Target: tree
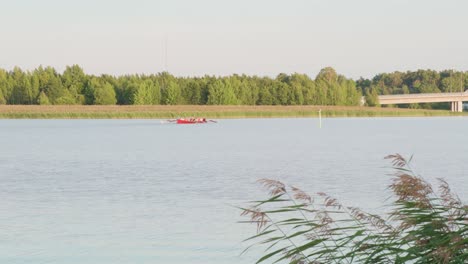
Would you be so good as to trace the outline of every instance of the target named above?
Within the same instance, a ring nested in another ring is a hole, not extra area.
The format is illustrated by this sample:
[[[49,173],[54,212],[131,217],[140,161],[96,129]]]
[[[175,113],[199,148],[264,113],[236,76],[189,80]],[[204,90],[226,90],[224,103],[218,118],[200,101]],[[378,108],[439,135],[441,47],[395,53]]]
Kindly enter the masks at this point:
[[[272,105],[273,103],[273,97],[270,91],[271,90],[267,88],[269,87],[263,87],[259,89],[259,95],[258,104],[261,105]]]
[[[68,91],[67,95],[63,98],[61,98],[62,101],[66,101],[72,104],[76,103],[81,104],[85,104],[84,96],[82,95],[87,81],[87,77],[82,68],[77,65],[67,66],[62,76],[62,80],[64,88]]]
[[[215,82],[209,84],[208,87],[208,91],[209,95],[208,96],[208,100],[207,104],[212,105],[222,105],[222,101],[224,85],[220,80],[216,80]]]
[[[112,105],[116,104],[117,101],[116,96],[114,89],[112,85],[106,81],[95,78],[93,78],[89,84],[88,88],[90,93],[92,93],[92,98],[93,104],[100,105]]]
[[[164,72],[157,75],[157,82],[159,85],[161,93],[161,100],[160,100],[163,104],[170,105],[176,105],[181,103],[182,99],[181,87],[180,86],[177,79],[173,76],[166,72]]]
[[[41,91],[37,100],[39,105],[50,105],[50,102],[46,94],[42,91],[42,93]]]
[[[62,96],[61,96],[55,100],[54,104],[59,105],[73,105],[77,104],[77,100],[76,100],[78,96],[77,95],[75,96],[71,95],[71,94],[68,90],[64,90]]]
[[[159,104],[161,95],[159,87],[150,80],[146,80],[135,86],[135,88],[133,96],[133,104],[138,105],[152,105]]]
[[[149,105],[158,104],[175,105],[179,104],[260,105],[358,105],[363,94],[369,99],[369,103],[379,105],[374,100],[378,94],[397,94],[459,92],[468,88],[468,72],[422,70],[402,72],[380,73],[369,79],[361,78],[355,81],[338,74],[333,68],[328,67],[321,69],[314,80],[307,75],[296,73],[290,74],[280,73],[275,78],[240,75],[236,74],[224,77],[207,76],[199,77],[176,77],[166,72],[149,75],[128,75],[116,77],[111,75],[94,76],[85,74],[82,68],[77,65],[67,66],[62,75],[53,68],[40,66],[32,72],[26,72],[17,67],[10,71],[0,70],[0,87],[2,98],[8,104],[40,104],[39,99],[52,104],[79,104],[114,103],[114,96],[118,105],[141,104]],[[438,108],[449,109],[449,104],[445,103],[435,104],[426,104],[410,105],[410,107]]]
[[[63,86],[61,78],[54,68],[50,67],[44,68],[40,67],[35,70],[33,74],[37,76],[39,83],[39,91],[41,92],[43,91],[47,96],[52,104],[55,104],[59,98],[67,95],[66,90]]]
[[[179,103],[180,99],[181,91],[179,85],[174,81],[171,80],[167,82],[167,85],[164,91],[165,91],[165,104],[170,105],[175,105]]]
[[[236,105],[238,104],[238,100],[234,91],[234,88],[232,79],[226,79],[224,82],[224,87],[223,91],[222,104],[225,105]]]
[[[376,89],[372,88],[368,88],[366,91],[365,98],[366,104],[367,106],[376,107],[376,106],[379,107],[380,105],[378,97],[378,93],[377,93]]]
[[[115,105],[117,100],[116,99],[115,91],[114,90],[111,84],[110,84],[106,82],[106,83],[101,86],[95,87],[94,94],[95,101],[93,102],[97,105]]]
[[[289,88],[288,84],[281,81],[275,81],[273,84],[276,94],[277,104],[282,105],[287,105],[288,103],[288,94]]]
[[[337,78],[338,76],[335,70],[331,67],[325,67],[327,68],[323,68],[316,77],[316,80],[320,80],[318,79],[324,80],[330,83],[330,82],[337,81]]]
[[[402,90],[402,94],[409,94],[410,92],[409,88],[407,87],[409,86],[403,85],[401,92]]]
[[[192,79],[187,82],[185,86],[184,96],[186,99],[188,104],[197,105],[202,104],[202,85],[200,80],[194,80]]]
[[[12,92],[10,98],[10,104],[30,104],[32,103],[31,92],[31,84],[29,79],[27,75],[20,68],[16,67],[15,67],[11,74],[13,82],[14,83]]]
[[[302,105],[306,103],[309,98],[305,97],[307,95],[312,96],[308,90],[314,86],[312,81],[307,75],[295,73],[290,76],[285,78],[286,81],[289,86],[289,100],[288,104],[295,105]]]
[[[208,85],[208,101],[207,103],[211,105],[233,105],[237,104],[238,101],[234,93],[231,83],[228,81],[224,82],[221,80],[217,80]]]
[[[32,104],[36,104],[39,102],[37,102],[40,92],[40,85],[38,76],[33,73],[32,73],[30,78],[31,84],[31,90],[30,88],[31,94],[30,93],[31,102]]]
[[[3,95],[2,89],[0,89],[0,105],[2,105],[6,104],[6,100]]]
[[[360,105],[363,94],[358,88],[357,90],[356,83],[352,80],[348,80],[347,83],[347,105]]]

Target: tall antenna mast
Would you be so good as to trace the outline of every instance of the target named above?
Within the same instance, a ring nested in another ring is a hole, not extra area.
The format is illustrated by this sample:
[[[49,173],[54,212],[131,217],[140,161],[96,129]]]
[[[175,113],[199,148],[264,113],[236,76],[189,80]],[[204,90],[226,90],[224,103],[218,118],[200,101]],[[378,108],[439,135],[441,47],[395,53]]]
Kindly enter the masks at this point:
[[[166,32],[165,37],[165,51],[164,66],[164,71],[166,72],[168,71],[167,66],[168,62],[167,64],[168,46],[168,36]]]

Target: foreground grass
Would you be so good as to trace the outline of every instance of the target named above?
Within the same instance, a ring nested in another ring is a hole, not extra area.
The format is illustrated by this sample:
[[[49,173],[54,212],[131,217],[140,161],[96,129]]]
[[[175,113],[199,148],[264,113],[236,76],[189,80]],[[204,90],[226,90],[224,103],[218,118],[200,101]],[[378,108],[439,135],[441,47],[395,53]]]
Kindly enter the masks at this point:
[[[101,106],[63,105],[48,106],[30,105],[0,105],[0,118],[21,119],[95,119],[130,119],[135,118],[142,119],[160,119],[181,117],[200,116],[208,118],[267,118],[290,117],[317,117],[321,108],[323,117],[396,117],[400,116],[405,117],[432,116],[454,116],[467,115],[467,113],[458,113],[442,110],[408,109],[394,108],[356,107],[334,106],[208,106],[188,105],[168,106],[164,105],[150,106]]]
[[[288,186],[277,180],[263,179],[259,181],[270,193],[269,198],[249,203],[248,207],[242,208],[242,215],[250,217],[249,222],[257,225],[257,233],[246,240],[252,243],[246,250],[253,246],[266,249],[257,262],[303,264],[348,263],[393,264],[459,264],[468,263],[468,205],[462,203],[456,194],[452,193],[448,184],[442,179],[438,179],[439,183],[437,189],[412,171],[409,161],[398,154],[385,157],[391,160],[395,170],[388,186],[393,195],[382,208],[389,210],[382,215],[370,214],[356,207],[343,205],[339,200],[322,192],[310,195],[295,187]]]

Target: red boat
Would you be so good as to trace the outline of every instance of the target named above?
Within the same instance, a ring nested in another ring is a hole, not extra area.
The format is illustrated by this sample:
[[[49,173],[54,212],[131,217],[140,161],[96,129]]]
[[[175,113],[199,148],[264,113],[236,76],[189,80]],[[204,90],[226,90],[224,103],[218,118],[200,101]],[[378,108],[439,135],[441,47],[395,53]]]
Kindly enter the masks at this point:
[[[207,118],[178,118],[176,121],[177,124],[195,124],[206,123],[209,122],[205,119]]]

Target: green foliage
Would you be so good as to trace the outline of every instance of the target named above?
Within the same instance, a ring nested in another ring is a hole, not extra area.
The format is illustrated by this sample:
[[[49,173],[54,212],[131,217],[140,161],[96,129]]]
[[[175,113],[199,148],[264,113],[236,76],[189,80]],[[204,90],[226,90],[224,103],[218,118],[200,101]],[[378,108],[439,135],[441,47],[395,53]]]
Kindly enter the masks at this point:
[[[67,95],[66,91],[63,86],[60,75],[56,72],[54,68],[50,67],[44,68],[40,67],[35,70],[33,74],[37,76],[39,85],[39,91],[44,92],[47,96],[52,104],[56,104],[59,98]]]
[[[94,104],[99,105],[113,105],[117,103],[115,92],[113,88],[110,83],[106,83],[102,86],[95,87],[94,91],[94,95],[95,101],[94,99]]]
[[[93,78],[92,80],[88,80],[83,90],[83,94],[85,103],[87,105],[93,105],[95,100],[94,93],[94,89],[95,85],[99,85],[97,80],[96,80]],[[94,86],[93,84],[94,82]]]
[[[40,67],[29,73],[15,67],[11,72],[0,69],[0,89],[7,104],[39,104],[38,98],[42,92],[47,96],[51,104],[79,104],[114,103],[113,96],[109,88],[97,91],[95,87],[101,87],[106,83],[110,85],[114,91],[117,105],[155,105],[159,104],[174,105],[186,104],[197,105],[326,105],[359,106],[362,94],[374,97],[379,94],[424,93],[455,92],[468,88],[468,73],[449,71],[438,72],[429,70],[420,70],[412,72],[399,72],[378,74],[372,79],[361,78],[355,81],[340,75],[331,67],[323,68],[313,80],[308,75],[296,73],[290,74],[280,73],[276,78],[241,75],[235,75],[223,77],[208,76],[198,77],[176,77],[166,72],[149,75],[128,75],[116,77],[109,75],[94,76],[85,74],[82,68],[77,65],[67,66],[61,74],[51,67]],[[448,104],[419,104],[412,107],[425,108],[449,108]],[[379,105],[375,101],[368,105]],[[368,95],[366,91],[373,92]]]
[[[13,89],[10,98],[10,104],[30,104],[32,100],[30,97],[31,84],[29,79],[27,75],[20,68],[16,67],[15,67],[11,75],[14,81],[13,84]]]
[[[46,94],[42,91],[39,95],[38,100],[37,100],[39,105],[50,105],[50,102]]]
[[[137,85],[136,84],[136,88],[134,92],[133,99],[133,104],[138,105],[153,105],[160,104],[160,100],[161,94],[159,87],[150,80],[146,80]]]
[[[390,212],[382,216],[365,212],[356,207],[343,205],[336,199],[322,192],[312,196],[297,188],[288,186],[276,180],[263,179],[259,182],[269,190],[270,197],[260,201],[255,201],[250,208],[242,208],[242,215],[250,217],[250,221],[257,226],[257,234],[246,239],[246,241],[253,241],[253,246],[266,246],[266,253],[256,263],[260,263],[268,260],[275,263],[409,263],[426,264],[430,263],[457,264],[465,263],[468,258],[468,224],[466,220],[468,216],[468,206],[463,204],[459,198],[451,192],[448,184],[439,178],[439,191],[435,192],[432,186],[413,172],[408,161],[398,154],[386,156],[394,164],[395,172],[388,187],[394,194],[391,204],[381,208],[389,208]]]
[[[204,84],[203,80],[197,79],[192,79],[194,80],[189,80],[184,83],[184,87],[182,93],[182,97],[186,99],[186,103],[188,104],[195,105],[199,105],[206,104],[207,99],[206,98],[206,94],[205,97],[203,93],[205,82]]]
[[[181,90],[179,86],[175,81],[170,80],[166,82],[166,85],[164,91],[164,95],[165,101],[164,99],[165,104],[170,105],[176,105],[180,103]]]
[[[372,88],[367,88],[365,94],[365,102],[367,106],[376,107],[376,106],[380,106],[377,90]]]
[[[156,91],[156,97],[161,96],[159,101],[163,104],[169,105],[173,105],[182,104],[183,102],[181,84],[184,80],[183,79],[179,80],[173,76],[166,72],[161,73],[155,76],[154,75],[150,76],[154,83]],[[159,95],[157,90],[159,89]]]
[[[447,70],[439,72],[431,70],[419,70],[415,71],[386,73],[379,74],[370,80],[361,78],[357,82],[357,88],[362,91],[365,92],[367,88],[377,89],[377,93],[381,95],[390,94],[430,93],[451,92],[464,92],[468,87],[468,72],[456,72],[452,70]],[[435,106],[432,104],[419,104],[411,106],[413,108],[421,108],[444,107],[445,109],[449,109],[449,104],[440,104]]]
[[[57,104],[63,104],[61,103],[70,104],[84,104],[85,102],[84,95],[83,95],[88,78],[85,74],[83,70],[77,64],[72,66],[67,66],[62,76],[63,87],[66,89],[66,95],[62,95],[58,100]]]
[[[67,92],[69,94],[66,94],[56,99],[55,102],[56,105],[73,105],[77,104],[76,98],[75,98],[72,96]]]
[[[5,99],[1,88],[0,90],[0,105],[3,105],[7,103],[6,99]]]
[[[115,92],[112,85],[106,81],[95,78],[93,78],[89,84],[89,91],[93,93],[92,94],[93,104],[100,105],[112,105],[116,104],[117,101]]]
[[[316,77],[317,80],[323,80],[329,83],[331,83],[337,81],[338,76],[336,72],[333,68],[329,67],[325,67],[327,68],[322,69]]]
[[[208,85],[208,100],[207,104],[212,105],[234,105],[238,104],[238,100],[237,99],[230,81],[228,80],[224,81],[220,80],[216,80]]]

